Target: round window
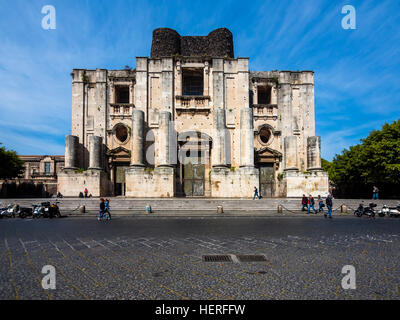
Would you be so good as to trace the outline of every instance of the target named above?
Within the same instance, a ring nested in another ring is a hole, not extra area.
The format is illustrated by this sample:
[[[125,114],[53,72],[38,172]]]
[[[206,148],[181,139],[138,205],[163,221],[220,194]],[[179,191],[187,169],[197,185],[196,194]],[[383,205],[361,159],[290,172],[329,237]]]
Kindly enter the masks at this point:
[[[122,124],[118,124],[115,128],[115,135],[118,140],[122,143],[126,141],[128,137],[128,130],[126,126]]]
[[[269,141],[271,137],[271,130],[266,127],[262,127],[259,132],[259,135],[260,139],[263,144],[267,144]]]

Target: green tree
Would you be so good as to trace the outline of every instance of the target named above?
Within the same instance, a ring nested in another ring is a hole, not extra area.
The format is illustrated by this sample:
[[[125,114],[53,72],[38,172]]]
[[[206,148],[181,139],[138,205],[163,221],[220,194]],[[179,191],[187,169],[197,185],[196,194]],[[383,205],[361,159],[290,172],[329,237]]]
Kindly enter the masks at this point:
[[[321,166],[323,170],[329,173],[330,168],[331,166],[331,162],[328,161],[328,160],[321,158]]]
[[[24,162],[19,158],[16,152],[12,150],[8,150],[7,151],[5,147],[0,147],[0,178],[4,179],[8,179],[17,177],[21,172],[22,171]]]
[[[344,150],[340,155],[336,155],[332,161],[324,169],[328,171],[330,180],[338,187],[341,193],[347,193],[348,196],[354,195],[365,196],[370,193],[372,185],[377,185],[380,190],[385,189],[386,195],[399,196],[400,191],[400,119],[392,123],[384,125],[381,130],[375,130],[371,132],[367,138],[361,140],[361,143]]]

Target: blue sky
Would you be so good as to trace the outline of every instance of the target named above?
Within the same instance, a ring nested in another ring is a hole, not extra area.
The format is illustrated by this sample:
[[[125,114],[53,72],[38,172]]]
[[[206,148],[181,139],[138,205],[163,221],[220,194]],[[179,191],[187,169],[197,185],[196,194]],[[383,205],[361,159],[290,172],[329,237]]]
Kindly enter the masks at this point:
[[[235,56],[250,57],[250,70],[315,70],[316,133],[322,137],[322,155],[329,160],[344,149],[357,143],[373,129],[379,129],[383,124],[400,118],[400,1],[317,1],[313,0],[249,1],[193,1],[63,0],[0,0],[0,142],[21,154],[64,154],[64,136],[71,131],[71,72],[73,68],[101,68],[118,69],[128,65],[135,68],[135,56],[148,56],[150,52],[152,29],[159,27],[169,27],[175,29],[182,35],[206,35],[215,28],[226,27],[233,32],[235,45]],[[341,8],[348,3],[356,8],[357,30],[344,30],[341,26],[342,15]],[[51,4],[56,8],[56,30],[45,30],[41,28],[42,6]]]

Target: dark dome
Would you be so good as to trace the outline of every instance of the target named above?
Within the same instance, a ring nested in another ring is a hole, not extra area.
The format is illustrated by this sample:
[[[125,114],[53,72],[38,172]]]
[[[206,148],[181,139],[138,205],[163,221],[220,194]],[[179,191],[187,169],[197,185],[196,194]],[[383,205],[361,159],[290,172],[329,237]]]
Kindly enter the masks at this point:
[[[199,56],[222,57],[227,57],[234,58],[233,39],[232,33],[226,28],[221,28],[214,30],[207,35],[209,36],[180,36],[179,33],[172,29],[168,28],[158,28],[153,31],[153,36],[151,52],[151,57],[156,58],[170,56],[177,54],[184,56]]]
[[[180,45],[181,37],[178,32],[172,29],[168,28],[158,28],[153,31],[153,35],[151,51],[151,57],[170,56],[176,54],[180,54]]]

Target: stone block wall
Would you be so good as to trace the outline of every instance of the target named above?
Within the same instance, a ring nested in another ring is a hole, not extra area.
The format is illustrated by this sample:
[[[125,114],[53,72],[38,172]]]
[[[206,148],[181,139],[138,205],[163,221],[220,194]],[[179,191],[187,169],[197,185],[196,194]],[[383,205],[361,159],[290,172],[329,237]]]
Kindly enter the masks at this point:
[[[131,167],[125,170],[126,186],[126,197],[174,197],[175,182],[174,179],[174,168],[170,167],[158,167],[153,170],[149,170],[142,167]]]
[[[212,197],[249,198],[253,196],[254,192],[254,185],[259,189],[259,169],[243,167],[233,170],[229,168],[213,168],[211,172],[211,187]]]
[[[87,188],[89,193],[94,197],[100,197],[108,195],[108,187],[109,187],[107,174],[105,172],[98,170],[89,170],[82,172],[80,172],[73,170],[66,169],[59,173],[58,178],[58,191],[65,197],[76,197]]]
[[[286,171],[284,176],[283,181],[286,186],[286,197],[300,197],[304,194],[307,195],[311,194],[315,197],[319,195],[326,196],[329,188],[328,174],[320,169],[315,171],[304,172],[296,171]]]

